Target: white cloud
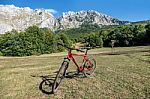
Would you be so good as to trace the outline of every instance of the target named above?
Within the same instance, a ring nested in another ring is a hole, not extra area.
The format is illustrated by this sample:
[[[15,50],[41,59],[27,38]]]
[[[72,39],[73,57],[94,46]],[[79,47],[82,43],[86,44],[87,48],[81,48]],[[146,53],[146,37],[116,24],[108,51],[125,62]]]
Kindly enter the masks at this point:
[[[59,12],[54,9],[44,9],[48,12],[54,14],[58,13]]]

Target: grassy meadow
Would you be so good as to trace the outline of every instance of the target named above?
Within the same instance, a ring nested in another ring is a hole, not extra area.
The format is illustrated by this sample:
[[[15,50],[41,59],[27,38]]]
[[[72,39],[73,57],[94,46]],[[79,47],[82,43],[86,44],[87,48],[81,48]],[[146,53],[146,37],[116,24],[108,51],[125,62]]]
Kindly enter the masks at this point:
[[[97,67],[94,74],[90,77],[86,78],[81,76],[74,76],[73,78],[73,73],[70,73],[76,71],[75,65],[71,62],[68,70],[70,77],[65,78],[60,86],[58,90],[55,94],[49,94],[43,93],[39,87],[43,79],[54,79],[56,72],[59,68],[63,59],[66,54],[66,52],[50,54],[42,55],[38,56],[18,57],[0,57],[0,99],[121,99],[150,99],[150,46],[138,46],[136,47],[130,47],[114,48],[113,50],[110,48],[93,49],[89,51],[89,54],[95,58],[97,63]],[[80,64],[81,57],[76,58]],[[51,90],[51,87],[48,88]]]

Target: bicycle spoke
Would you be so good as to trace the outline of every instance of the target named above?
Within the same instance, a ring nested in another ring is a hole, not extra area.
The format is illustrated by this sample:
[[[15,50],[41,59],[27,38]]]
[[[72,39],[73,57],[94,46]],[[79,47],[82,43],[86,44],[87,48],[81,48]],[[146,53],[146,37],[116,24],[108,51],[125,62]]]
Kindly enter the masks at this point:
[[[88,76],[92,74],[94,71],[96,67],[96,63],[94,59],[94,58],[89,57],[91,58],[87,59],[89,60],[85,62],[84,67],[84,75],[87,76],[88,74]]]

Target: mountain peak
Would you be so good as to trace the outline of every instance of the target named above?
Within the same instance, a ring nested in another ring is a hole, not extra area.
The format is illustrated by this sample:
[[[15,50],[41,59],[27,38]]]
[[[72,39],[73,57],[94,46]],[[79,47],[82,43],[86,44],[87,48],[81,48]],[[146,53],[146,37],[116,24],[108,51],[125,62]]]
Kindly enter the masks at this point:
[[[71,11],[63,13],[63,15],[62,16],[58,18],[61,29],[70,28],[77,28],[82,25],[82,24],[86,22],[87,23],[93,24],[104,25],[119,25],[123,23],[117,19],[113,18],[112,17],[105,14],[99,13],[98,11],[90,10],[81,10],[83,11],[75,12]]]
[[[13,5],[0,5],[0,17],[1,15],[0,22],[0,33],[3,33],[9,31],[13,29],[19,30],[23,30],[28,27],[34,25],[38,25],[38,26],[43,28],[44,27],[50,28],[52,30],[62,29],[71,28],[76,28],[80,27],[83,23],[98,24],[99,26],[104,25],[118,25],[123,24],[122,21],[120,21],[105,14],[99,13],[98,11],[90,10],[82,10],[78,12],[68,11],[69,12],[64,12],[63,15],[58,18],[56,18],[46,9],[36,9],[34,10],[28,7],[23,7],[25,8],[19,7],[17,7]]]

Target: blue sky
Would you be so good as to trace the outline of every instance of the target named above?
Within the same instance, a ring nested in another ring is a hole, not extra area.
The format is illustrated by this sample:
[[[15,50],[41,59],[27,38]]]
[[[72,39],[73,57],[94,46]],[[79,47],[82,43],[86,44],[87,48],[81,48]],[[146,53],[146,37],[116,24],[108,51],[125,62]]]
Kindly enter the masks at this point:
[[[150,0],[0,0],[0,4],[7,5],[12,4],[19,7],[29,7],[33,9],[40,8],[49,9],[52,13],[53,11],[54,16],[58,16],[62,15],[62,12],[72,11],[89,10],[95,10],[106,14],[119,19],[121,20],[136,21],[146,20],[150,19]]]

